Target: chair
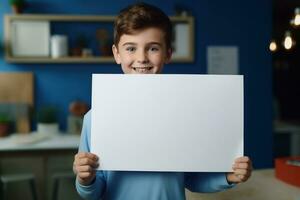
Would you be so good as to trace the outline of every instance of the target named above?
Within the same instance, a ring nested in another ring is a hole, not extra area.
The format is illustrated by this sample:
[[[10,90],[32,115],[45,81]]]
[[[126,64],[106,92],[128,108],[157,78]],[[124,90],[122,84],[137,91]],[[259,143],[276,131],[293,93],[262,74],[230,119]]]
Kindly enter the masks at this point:
[[[21,182],[26,182],[29,184],[33,200],[37,200],[37,194],[35,182],[35,176],[32,174],[15,174],[11,175],[1,175],[0,178],[2,194],[2,199],[4,200],[8,200],[7,195],[8,197],[8,184],[12,183]]]
[[[75,183],[75,179],[76,177],[73,172],[57,172],[59,173],[54,173],[54,175],[52,177],[53,181],[53,185],[52,198],[54,200],[58,200],[59,194],[59,186],[63,180],[73,180]]]

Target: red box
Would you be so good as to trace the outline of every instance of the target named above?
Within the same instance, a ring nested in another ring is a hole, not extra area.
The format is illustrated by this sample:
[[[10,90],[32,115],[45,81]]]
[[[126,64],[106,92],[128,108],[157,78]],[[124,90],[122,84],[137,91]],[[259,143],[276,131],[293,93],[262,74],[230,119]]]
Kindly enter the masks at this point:
[[[275,177],[287,183],[295,186],[300,187],[300,166],[298,165],[300,162],[300,156],[296,156],[294,157],[276,158],[275,161]],[[296,164],[289,164],[290,161],[296,161]]]

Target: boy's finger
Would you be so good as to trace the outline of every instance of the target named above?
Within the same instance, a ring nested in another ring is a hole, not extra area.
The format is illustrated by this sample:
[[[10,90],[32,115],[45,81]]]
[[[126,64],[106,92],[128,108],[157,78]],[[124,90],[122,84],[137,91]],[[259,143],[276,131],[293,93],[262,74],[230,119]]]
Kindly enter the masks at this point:
[[[82,172],[78,174],[79,177],[83,179],[89,178],[94,174],[90,172]]]
[[[97,161],[98,160],[98,156],[94,154],[87,152],[81,152],[77,154],[77,158],[86,158],[86,157]]]
[[[228,180],[231,182],[235,183],[239,183],[240,182],[240,178],[237,176],[240,176],[233,173],[232,173],[228,176]]]
[[[249,167],[249,169],[253,169],[252,162],[250,159],[244,158],[245,159],[240,158],[242,159],[237,159],[234,164],[235,165],[237,165],[243,163],[247,164]]]
[[[77,164],[80,165],[88,165],[95,166],[99,163],[98,162],[92,159],[88,158],[81,158],[78,162]]]
[[[92,172],[96,170],[92,167],[88,165],[83,165],[85,166],[80,166],[78,167],[78,171],[82,173],[85,172]]]
[[[99,163],[98,162],[94,162],[92,165],[93,168],[98,168],[99,167]]]
[[[234,172],[235,175],[247,175],[247,173],[248,173],[246,169],[236,169]]]
[[[73,169],[74,167],[76,168],[78,166],[86,166],[86,165],[90,166],[94,168],[97,168],[99,166],[99,162],[97,161],[92,160],[90,159],[86,160],[86,158],[83,159],[75,160],[73,164]]]
[[[235,162],[250,162],[250,158],[246,156],[242,157],[240,157],[236,159],[235,158]]]
[[[236,163],[233,165],[233,169],[250,169],[251,168],[248,163]]]
[[[238,182],[245,182],[248,178],[248,176],[246,175],[238,175],[238,177],[240,181]]]
[[[77,158],[85,157],[88,153],[86,152],[79,152],[74,156]]]

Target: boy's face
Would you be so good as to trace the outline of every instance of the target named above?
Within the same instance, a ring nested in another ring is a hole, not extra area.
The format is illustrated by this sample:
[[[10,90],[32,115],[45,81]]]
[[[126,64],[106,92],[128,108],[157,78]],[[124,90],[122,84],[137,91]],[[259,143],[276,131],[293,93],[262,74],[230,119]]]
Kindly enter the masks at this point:
[[[164,37],[164,33],[160,29],[156,28],[146,28],[131,35],[125,34],[121,36],[117,48],[114,44],[112,47],[115,59],[117,64],[121,64],[122,69],[125,74],[153,74],[160,73],[164,65],[170,61],[171,55],[172,53],[170,49],[167,49]]]

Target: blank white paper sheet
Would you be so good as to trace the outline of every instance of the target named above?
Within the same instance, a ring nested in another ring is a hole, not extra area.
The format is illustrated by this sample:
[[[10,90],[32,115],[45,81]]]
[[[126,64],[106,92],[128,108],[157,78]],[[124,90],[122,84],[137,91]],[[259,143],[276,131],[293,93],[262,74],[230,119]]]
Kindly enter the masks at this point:
[[[161,171],[196,172],[231,172],[234,159],[243,155],[243,76],[239,75],[170,75],[154,74],[150,75],[116,74],[93,74],[92,81],[92,97],[91,152],[99,156],[100,160],[99,170],[134,171]]]

